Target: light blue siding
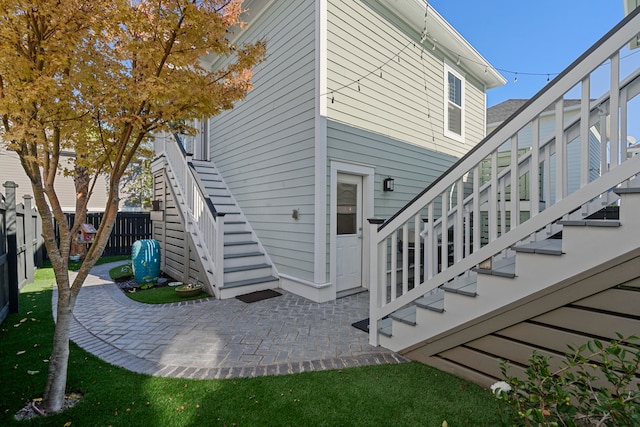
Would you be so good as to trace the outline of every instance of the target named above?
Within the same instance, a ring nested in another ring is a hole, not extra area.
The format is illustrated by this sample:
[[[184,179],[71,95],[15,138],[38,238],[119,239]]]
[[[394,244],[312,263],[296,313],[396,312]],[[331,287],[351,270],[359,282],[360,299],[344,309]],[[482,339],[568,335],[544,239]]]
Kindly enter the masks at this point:
[[[457,158],[431,150],[402,142],[377,133],[370,132],[338,122],[330,121],[328,125],[329,157],[341,161],[367,165],[375,168],[374,201],[375,217],[386,219],[390,217],[443,173],[455,162]],[[394,177],[395,190],[391,192],[382,192],[382,180],[388,176]]]
[[[315,10],[314,1],[280,0],[275,2],[249,28],[239,42],[263,39],[267,42],[267,61],[257,67],[254,73],[254,89],[243,102],[238,102],[234,109],[211,119],[210,126],[210,146],[211,160],[215,163],[260,239],[279,272],[309,280],[313,278],[314,209],[314,143]],[[299,219],[292,219],[293,209],[299,209]]]

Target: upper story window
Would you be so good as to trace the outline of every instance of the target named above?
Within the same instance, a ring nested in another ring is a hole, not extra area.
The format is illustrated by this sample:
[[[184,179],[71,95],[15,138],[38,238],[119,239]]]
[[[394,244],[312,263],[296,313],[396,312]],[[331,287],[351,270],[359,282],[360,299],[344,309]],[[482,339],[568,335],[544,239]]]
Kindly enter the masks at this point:
[[[461,141],[464,139],[465,111],[464,112],[465,104],[464,95],[465,83],[463,75],[445,63],[444,69],[445,89],[445,102],[444,109],[445,115],[444,132],[445,136]]]

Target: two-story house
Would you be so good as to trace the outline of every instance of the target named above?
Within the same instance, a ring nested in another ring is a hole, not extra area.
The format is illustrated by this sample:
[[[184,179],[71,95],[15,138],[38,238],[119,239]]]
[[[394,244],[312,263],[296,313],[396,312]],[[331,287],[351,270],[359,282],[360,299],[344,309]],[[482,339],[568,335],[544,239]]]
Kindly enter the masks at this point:
[[[200,136],[181,141],[191,154],[195,182],[201,187],[215,212],[224,218],[224,243],[206,243],[200,213],[188,206],[195,191],[180,188],[190,168],[159,160],[155,166],[156,198],[162,201],[163,213],[154,224],[154,236],[161,242],[164,270],[180,279],[203,281],[216,296],[224,298],[268,287],[278,287],[320,302],[368,288],[370,263],[367,219],[376,216],[389,217],[485,137],[486,91],[507,81],[437,12],[421,0],[295,1],[246,1],[248,29],[235,34],[238,44],[262,39],[267,42],[267,61],[254,70],[254,89],[235,108],[200,123]],[[166,155],[175,143],[171,134],[156,138],[156,153]],[[228,58],[203,58],[208,67],[222,67]],[[224,260],[224,273],[211,267],[218,255]]]

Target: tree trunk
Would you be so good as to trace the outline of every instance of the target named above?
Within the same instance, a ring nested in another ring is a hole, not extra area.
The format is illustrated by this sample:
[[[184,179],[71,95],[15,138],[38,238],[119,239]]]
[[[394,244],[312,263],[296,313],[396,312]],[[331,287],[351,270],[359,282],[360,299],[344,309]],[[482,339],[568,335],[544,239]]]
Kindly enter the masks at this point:
[[[86,216],[87,212],[86,208],[90,196],[89,191],[91,179],[87,172],[87,169],[77,166],[75,168],[74,183],[76,194],[76,200],[75,219],[74,224],[81,224],[86,222]],[[79,230],[76,234],[72,236],[70,251],[70,255],[80,255],[81,259],[84,259],[87,253],[87,247],[85,242],[79,243],[77,241],[77,234]]]
[[[72,292],[67,290],[63,295],[59,292],[57,307],[57,317],[55,326],[52,352],[49,362],[48,376],[43,401],[43,408],[45,412],[51,414],[61,410],[64,402],[66,388],[69,351],[69,345],[70,329],[73,318],[73,308],[76,297]]]

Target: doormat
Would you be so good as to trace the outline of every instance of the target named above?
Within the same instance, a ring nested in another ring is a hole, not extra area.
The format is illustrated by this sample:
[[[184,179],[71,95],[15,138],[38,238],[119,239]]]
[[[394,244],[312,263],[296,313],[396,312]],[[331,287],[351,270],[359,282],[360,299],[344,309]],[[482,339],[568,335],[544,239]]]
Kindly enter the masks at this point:
[[[369,333],[369,318],[366,318],[366,319],[352,323],[352,326],[367,333]]]
[[[271,298],[283,295],[275,290],[267,289],[268,290],[257,291],[242,295],[236,296],[237,299],[246,303],[251,303]]]

